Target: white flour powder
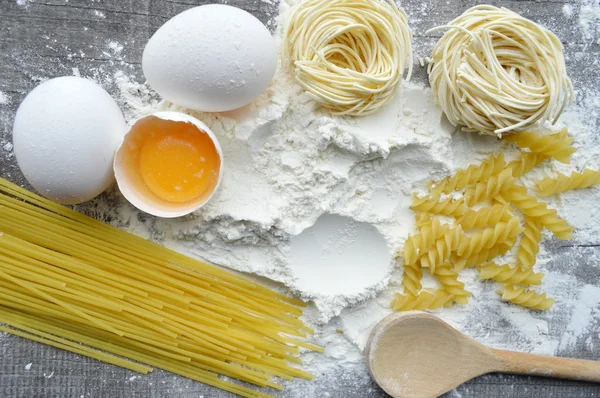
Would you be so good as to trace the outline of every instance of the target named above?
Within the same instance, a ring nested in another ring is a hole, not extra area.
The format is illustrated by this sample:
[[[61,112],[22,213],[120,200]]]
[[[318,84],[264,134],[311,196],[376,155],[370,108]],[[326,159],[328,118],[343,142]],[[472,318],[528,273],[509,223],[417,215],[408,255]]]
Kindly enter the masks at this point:
[[[288,71],[280,67],[269,90],[251,106],[220,115],[196,113],[156,99],[155,93],[120,72],[114,78],[122,92],[122,101],[129,121],[159,110],[187,111],[207,124],[218,137],[224,150],[225,172],[221,189],[205,208],[184,220],[152,220],[153,236],[174,249],[281,283],[311,302],[305,317],[316,329],[315,341],[326,346],[326,354],[304,353],[305,364],[313,373],[348,372],[366,383],[368,378],[361,352],[373,325],[391,312],[388,305],[401,280],[401,269],[395,268],[388,257],[413,230],[414,214],[408,209],[411,191],[424,188],[430,178],[441,178],[456,169],[484,159],[491,151],[506,150],[509,158],[518,152],[493,138],[456,132],[433,103],[429,88],[406,82],[393,102],[377,114],[359,119],[333,117],[319,108],[292,80]],[[474,269],[463,272],[461,278],[473,295],[469,305],[440,310],[436,314],[479,341],[492,346],[548,354],[568,354],[574,346],[598,344],[589,331],[600,319],[600,289],[581,282],[578,258],[587,257],[586,265],[600,252],[594,247],[576,246],[597,244],[600,233],[600,189],[571,192],[549,202],[578,229],[573,242],[559,242],[547,235],[539,256],[539,269],[547,274],[542,289],[558,300],[553,310],[543,314],[500,302],[493,284],[480,282]],[[593,132],[599,122],[598,92],[579,92],[578,103],[561,118],[575,137],[579,151],[573,157],[573,165],[547,163],[532,175],[537,178],[577,169],[600,166],[600,144]],[[327,269],[327,263],[310,263],[302,270],[292,259],[303,246],[294,246],[303,230],[327,234],[318,256],[349,250],[367,250],[380,240],[370,228],[378,230],[388,248],[387,257],[375,253],[372,260],[353,261]],[[141,235],[148,233],[130,206],[121,200],[118,217]],[[294,381],[291,394],[310,394],[312,384]],[[341,224],[332,231],[320,226],[327,218]],[[283,13],[290,6],[285,0],[280,7]],[[557,326],[556,318],[571,319]]]

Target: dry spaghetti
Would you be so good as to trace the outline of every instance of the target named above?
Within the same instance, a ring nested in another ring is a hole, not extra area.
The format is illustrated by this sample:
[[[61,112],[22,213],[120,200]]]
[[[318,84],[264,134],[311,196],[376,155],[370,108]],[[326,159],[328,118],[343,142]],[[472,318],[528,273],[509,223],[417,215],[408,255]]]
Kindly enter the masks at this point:
[[[270,379],[274,376],[289,379],[297,377],[311,379],[311,375],[291,365],[300,361],[296,358],[300,347],[313,350],[322,349],[303,340],[311,331],[298,318],[304,304],[218,268],[184,256],[51,202],[0,178],[0,321],[10,327],[0,327],[0,330],[141,372],[146,373],[154,366],[248,397],[264,397],[268,394],[219,378],[223,375],[259,386],[282,389]]]
[[[433,29],[449,29],[434,47],[429,70],[429,78],[435,99],[453,125],[464,126],[465,131],[475,131],[490,135],[524,130],[538,122],[548,121],[555,123],[564,109],[573,99],[573,86],[566,73],[562,43],[553,33],[531,21],[507,9],[481,5],[472,8],[448,24]]]
[[[408,80],[412,70],[412,34],[408,25],[406,13],[391,0],[308,0],[294,7],[289,13],[284,30],[284,56],[289,56],[295,65],[295,76],[298,83],[323,106],[340,115],[367,115],[376,111],[391,100],[406,68],[408,68]]]

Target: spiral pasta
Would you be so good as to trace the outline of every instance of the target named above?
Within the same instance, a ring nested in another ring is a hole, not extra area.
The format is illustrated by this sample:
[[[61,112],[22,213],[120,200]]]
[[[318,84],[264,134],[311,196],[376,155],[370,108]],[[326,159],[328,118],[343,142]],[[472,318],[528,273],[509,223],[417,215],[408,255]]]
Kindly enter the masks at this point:
[[[452,304],[453,296],[443,289],[438,289],[432,293],[425,290],[421,291],[417,296],[396,294],[392,304],[392,308],[397,311],[421,310],[434,309]]]
[[[574,172],[569,176],[559,173],[556,178],[546,178],[538,182],[537,181],[538,191],[538,195],[544,197],[559,193],[565,192],[570,190],[587,188],[593,185],[600,184],[600,171],[596,171],[589,169],[585,169],[582,173]]]
[[[524,131],[517,134],[506,135],[503,139],[506,141],[515,143],[521,148],[527,148],[532,152],[556,159],[558,161],[568,164],[570,155],[576,152],[576,148],[571,146],[574,140],[574,138],[568,136],[568,130],[564,127],[559,133],[547,135],[541,135],[540,133],[529,131]]]
[[[435,275],[438,279],[444,290],[453,296],[453,301],[454,301],[460,304],[468,304],[468,299],[472,294],[465,290],[465,286],[463,282],[458,281],[458,273],[451,269],[451,265],[446,263],[439,266],[435,271]]]
[[[506,242],[497,244],[492,247],[488,249],[484,249],[479,252],[467,257],[461,257],[455,254],[451,259],[451,262],[454,266],[455,270],[459,271],[465,268],[469,268],[475,266],[484,262],[489,261],[509,251],[514,244],[514,240]]]
[[[538,153],[528,152],[522,152],[520,158],[507,164],[507,168],[509,168],[512,170],[512,174],[514,178],[519,178],[530,171],[538,165],[548,158],[546,155]]]
[[[415,228],[419,228],[432,222],[432,218],[431,214],[427,213],[418,213],[415,218]]]
[[[523,287],[518,287],[510,285],[506,285],[499,292],[501,295],[503,300],[517,304],[526,307],[538,310],[548,310],[554,303],[554,299],[548,298],[545,293],[538,294],[533,290],[527,290]]]
[[[421,255],[430,247],[434,245],[436,240],[443,236],[443,234],[450,228],[445,224],[441,224],[438,219],[433,219],[430,223],[425,225],[421,228],[420,233],[408,237],[403,248],[403,256],[404,264],[414,264]]]
[[[449,176],[437,183],[432,183],[435,185],[432,189],[432,196],[438,196],[442,193],[448,194],[454,190],[458,190],[466,188],[469,185],[480,181],[484,181],[492,176],[500,173],[505,168],[506,164],[503,153],[496,155],[492,155],[480,164],[471,164],[465,169],[459,169],[453,176]]]
[[[544,275],[543,273],[537,273],[530,269],[522,269],[519,267],[512,267],[508,264],[499,265],[492,262],[481,264],[478,268],[480,272],[480,279],[484,280],[491,279],[499,282],[503,282],[508,284],[537,285],[541,284],[542,279]]]
[[[572,238],[572,232],[574,228],[568,225],[566,221],[558,216],[556,210],[547,208],[546,203],[538,201],[536,197],[529,195],[526,188],[522,186],[513,186],[506,194],[506,198],[516,207],[522,210],[526,216],[539,219],[545,227],[549,230],[559,239],[564,240],[568,240]]]
[[[419,198],[417,194],[413,194],[413,199],[412,204],[410,207],[412,210],[437,214],[459,217],[465,214],[469,210],[463,200],[456,200],[449,197],[440,201],[438,197],[426,196]]]
[[[512,217],[507,223],[499,222],[494,226],[477,232],[470,237],[465,237],[460,243],[456,251],[457,255],[463,257],[468,257],[485,249],[488,249],[499,243],[507,241],[519,235],[523,230],[517,217]]]
[[[525,228],[521,239],[519,248],[517,252],[517,267],[523,269],[530,269],[535,265],[537,253],[539,252],[539,247],[542,237],[542,231],[543,225],[541,221],[535,218],[529,217],[525,217]]]
[[[496,176],[497,175],[492,176],[486,181],[479,182],[465,190],[464,196],[467,197],[465,201],[468,206],[472,206],[476,203],[478,203],[496,196],[502,191],[513,185],[514,181],[512,174],[512,169],[506,169]]]
[[[447,230],[440,238],[436,240],[433,246],[421,258],[420,266],[428,268],[432,274],[435,273],[437,264],[444,262],[450,257],[451,253],[457,249],[459,244],[464,238],[462,232],[462,227],[459,225],[458,227]]]
[[[457,222],[466,230],[474,228],[482,228],[496,224],[499,222],[508,222],[513,216],[509,210],[510,206],[507,204],[497,204],[490,207],[485,207],[478,210],[470,210]]]
[[[421,280],[423,276],[420,265],[416,264],[404,264],[402,284],[404,285],[405,293],[413,296],[417,296],[422,287]]]
[[[484,5],[473,7],[446,25],[434,29],[448,29],[434,47],[429,68],[429,79],[436,101],[454,126],[462,125],[466,131],[475,131],[490,135],[523,130],[540,121],[548,121],[555,123],[565,107],[573,101],[573,86],[566,73],[562,43],[553,33],[529,20],[507,9]]]
[[[340,115],[367,115],[376,111],[391,100],[405,70],[409,80],[412,70],[412,35],[406,14],[402,8],[398,8],[392,0],[307,0],[291,9],[283,33],[283,54],[289,56],[294,63],[296,81],[323,106]]]

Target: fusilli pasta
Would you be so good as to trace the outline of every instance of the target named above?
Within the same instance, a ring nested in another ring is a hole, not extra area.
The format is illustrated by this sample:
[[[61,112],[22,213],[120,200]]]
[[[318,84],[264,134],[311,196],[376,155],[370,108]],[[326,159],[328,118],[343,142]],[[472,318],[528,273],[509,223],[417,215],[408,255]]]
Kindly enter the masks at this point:
[[[393,309],[399,311],[418,310],[435,309],[452,304],[453,296],[443,289],[438,289],[432,293],[425,290],[420,292],[417,296],[396,294],[392,304]]]
[[[468,257],[460,257],[455,254],[451,258],[451,262],[453,265],[455,270],[459,271],[465,268],[469,268],[493,259],[509,251],[514,244],[514,242],[507,243],[501,243],[496,245],[489,249],[485,249],[479,252]]]
[[[402,283],[404,287],[405,293],[409,295],[417,296],[422,287],[421,280],[423,276],[420,265],[418,264],[404,264],[404,267]]]
[[[542,273],[537,273],[530,269],[522,269],[518,267],[512,267],[508,264],[498,265],[492,262],[488,262],[478,267],[480,272],[480,279],[484,280],[491,279],[499,282],[503,282],[509,284],[536,285],[540,285],[544,274]]]
[[[449,226],[446,224],[441,224],[438,218],[433,218],[430,223],[422,226],[419,234],[409,236],[406,241],[403,250],[403,256],[404,264],[414,264],[421,255],[430,247],[434,245],[436,240],[443,236],[444,233],[448,230]]]
[[[491,176],[499,174],[506,166],[503,152],[497,155],[492,155],[480,164],[472,164],[466,169],[460,169],[452,176],[447,177],[434,185],[431,191],[433,196],[438,196],[442,193],[448,194],[454,190],[460,190],[465,188],[469,185],[481,181],[485,181]]]
[[[412,210],[450,216],[460,217],[467,212],[468,208],[463,200],[455,200],[450,197],[439,201],[439,197],[427,197],[427,196],[420,198],[415,194],[413,194],[413,201],[411,207]]]
[[[466,190],[464,194],[467,206],[472,206],[475,204],[494,197],[504,190],[513,185],[514,181],[511,169],[506,169],[498,175],[491,176],[488,180],[477,183]]]
[[[539,219],[547,229],[551,231],[558,239],[567,240],[572,238],[572,232],[574,228],[568,225],[566,221],[558,216],[556,210],[547,208],[546,203],[540,201],[535,197],[528,194],[525,187],[516,185],[503,194],[514,206],[522,210],[526,216]]]
[[[452,300],[460,304],[468,304],[468,299],[472,294],[465,290],[464,283],[458,281],[458,273],[451,269],[451,265],[446,263],[447,264],[442,264],[435,270],[435,274],[443,288],[445,290],[454,297]]]
[[[517,254],[517,267],[521,269],[530,269],[535,265],[537,253],[539,252],[539,244],[542,238],[542,231],[543,225],[539,219],[525,216],[525,224],[523,236],[521,239],[519,248]]]
[[[506,141],[515,143],[521,148],[528,148],[532,152],[542,154],[546,156],[551,157],[563,163],[569,163],[569,156],[577,150],[571,145],[574,140],[572,137],[568,137],[568,131],[565,127],[559,133],[550,135],[542,135],[536,132],[526,131],[503,136]]]
[[[589,169],[585,169],[582,173],[574,172],[569,176],[559,173],[556,178],[546,178],[538,182],[537,181],[538,191],[538,195],[544,197],[563,192],[575,189],[580,189],[587,188],[593,185],[600,184],[600,171],[596,171]]]
[[[530,171],[545,160],[549,158],[543,154],[530,152],[521,152],[520,158],[507,164],[507,168],[512,169],[512,174],[514,178],[519,178]]]
[[[554,303],[554,299],[548,298],[545,293],[538,294],[535,290],[527,290],[523,287],[518,287],[510,285],[506,285],[499,292],[501,295],[503,300],[517,304],[526,307],[539,310],[548,310]]]
[[[435,243],[421,258],[421,266],[429,268],[430,272],[434,273],[437,265],[445,261],[449,258],[451,253],[457,249],[459,244],[464,238],[462,232],[462,227],[459,225],[458,227],[449,229]]]
[[[501,204],[497,204],[490,207],[485,207],[478,210],[469,210],[458,222],[465,230],[475,228],[483,228],[487,226],[492,226],[500,222],[508,222],[513,216],[509,210],[510,206],[507,204],[503,205]]]
[[[468,257],[485,249],[489,249],[498,243],[502,243],[519,235],[523,230],[517,217],[512,217],[507,223],[501,222],[492,227],[477,232],[470,237],[465,237],[460,243],[456,251],[457,255],[463,257]]]

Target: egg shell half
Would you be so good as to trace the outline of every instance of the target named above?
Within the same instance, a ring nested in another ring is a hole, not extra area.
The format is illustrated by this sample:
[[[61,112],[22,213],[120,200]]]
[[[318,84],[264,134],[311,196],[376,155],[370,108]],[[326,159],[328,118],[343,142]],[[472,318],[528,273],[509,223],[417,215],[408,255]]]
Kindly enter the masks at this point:
[[[27,181],[42,195],[60,204],[76,204],[92,199],[108,188],[114,181],[112,166],[115,151],[127,129],[122,113],[116,103],[105,90],[90,80],[72,76],[65,76],[46,81],[30,92],[20,105],[16,114],[13,129],[14,150],[17,162]]]
[[[277,53],[275,43],[269,31],[256,17],[245,11],[232,6],[213,4],[192,8],[176,15],[155,32],[144,49],[142,63],[144,74],[151,87],[167,100],[184,107],[207,112],[219,112],[233,110],[248,104],[261,94],[268,86],[274,75],[277,64]]]
[[[184,113],[176,112],[157,112],[136,120],[123,139],[116,152],[114,160],[114,171],[118,186],[124,197],[137,208],[151,215],[166,218],[173,218],[183,216],[199,209],[207,203],[218,189],[223,175],[223,152],[216,136],[204,123],[193,117]],[[214,144],[220,159],[219,175],[216,186],[211,190],[194,200],[182,203],[167,202],[156,195],[147,187],[138,171],[132,163],[132,159],[128,159],[126,145],[135,145],[133,141],[136,124],[149,117],[155,117],[169,121],[190,123],[208,135]]]

